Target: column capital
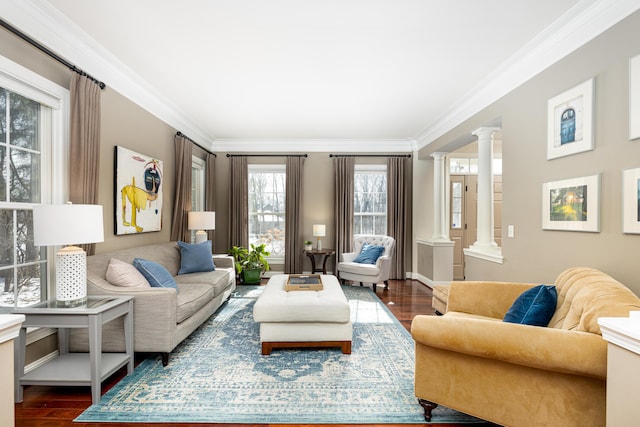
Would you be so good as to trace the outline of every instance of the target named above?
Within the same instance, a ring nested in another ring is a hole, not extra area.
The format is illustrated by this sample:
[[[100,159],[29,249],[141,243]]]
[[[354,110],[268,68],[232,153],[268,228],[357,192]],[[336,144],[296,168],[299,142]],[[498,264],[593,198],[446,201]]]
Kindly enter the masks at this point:
[[[435,152],[430,154],[430,157],[434,158],[435,160],[439,160],[444,158],[447,154],[450,154],[447,152]]]
[[[491,135],[495,132],[501,130],[501,128],[499,127],[480,127],[472,132],[472,135],[478,136],[478,137],[486,135]]]

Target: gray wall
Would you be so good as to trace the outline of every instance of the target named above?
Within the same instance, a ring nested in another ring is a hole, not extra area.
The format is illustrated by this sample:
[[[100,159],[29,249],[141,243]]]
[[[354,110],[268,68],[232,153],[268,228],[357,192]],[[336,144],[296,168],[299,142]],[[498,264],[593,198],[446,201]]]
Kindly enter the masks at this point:
[[[503,236],[507,236],[506,225],[515,225],[515,238],[503,238],[504,265],[467,258],[466,276],[468,280],[488,279],[551,282],[564,269],[573,266],[587,266],[602,269],[640,294],[640,285],[636,255],[640,242],[640,235],[626,235],[622,233],[621,193],[622,173],[624,169],[640,167],[640,141],[628,141],[628,60],[640,52],[640,13],[636,13],[477,114],[420,151],[420,169],[427,177],[433,174],[433,161],[426,160],[429,152],[438,151],[498,117],[502,122],[503,193]],[[595,150],[552,160],[546,160],[547,100],[591,78],[595,78]],[[590,175],[601,173],[601,221],[599,233],[592,233],[542,230],[542,184],[546,182]],[[432,214],[417,226],[422,237],[430,237]],[[417,198],[431,199],[431,189],[425,189]]]

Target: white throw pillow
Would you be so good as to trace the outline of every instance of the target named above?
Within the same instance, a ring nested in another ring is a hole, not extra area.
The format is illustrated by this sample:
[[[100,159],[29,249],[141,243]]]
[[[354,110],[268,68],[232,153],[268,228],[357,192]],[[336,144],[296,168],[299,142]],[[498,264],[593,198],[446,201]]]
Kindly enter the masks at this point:
[[[129,287],[150,287],[149,283],[144,276],[140,273],[136,267],[131,264],[125,262],[114,258],[111,258],[107,269],[106,276],[107,281],[116,286]]]

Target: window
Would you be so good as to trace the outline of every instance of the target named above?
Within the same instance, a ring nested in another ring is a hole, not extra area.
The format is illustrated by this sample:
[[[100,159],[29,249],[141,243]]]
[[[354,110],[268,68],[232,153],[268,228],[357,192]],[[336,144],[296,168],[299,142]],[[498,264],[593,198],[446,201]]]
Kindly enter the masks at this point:
[[[206,209],[205,193],[206,183],[206,177],[205,168],[206,162],[202,159],[196,156],[192,156],[192,170],[191,174],[192,192],[191,196],[192,206],[191,211],[205,211]],[[191,241],[195,241],[195,234],[197,230],[191,230]]]
[[[249,233],[249,242],[254,245],[265,244],[266,250],[270,252],[270,259],[284,258],[285,252],[285,223],[286,165],[257,165],[248,165]]]
[[[51,273],[48,261],[48,248],[34,246],[32,211],[34,205],[55,202],[60,203],[64,200],[66,185],[67,164],[64,140],[68,103],[68,91],[48,81],[5,58],[0,57],[0,312],[10,311],[13,307],[31,305],[47,298]],[[55,174],[51,166],[55,158],[57,168]]]
[[[364,234],[387,235],[387,180],[386,165],[356,165],[354,175],[354,234]]]

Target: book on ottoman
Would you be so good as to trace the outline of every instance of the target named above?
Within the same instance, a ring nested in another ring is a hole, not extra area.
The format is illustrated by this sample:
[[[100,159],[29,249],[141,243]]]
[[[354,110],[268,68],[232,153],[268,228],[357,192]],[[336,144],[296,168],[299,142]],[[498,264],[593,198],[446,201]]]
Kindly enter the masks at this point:
[[[312,290],[314,291],[323,290],[323,286],[322,279],[320,275],[313,274],[309,275],[299,274],[293,274],[289,276],[285,285],[285,291],[307,291]]]

